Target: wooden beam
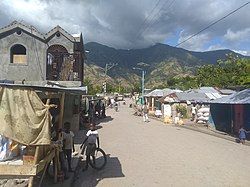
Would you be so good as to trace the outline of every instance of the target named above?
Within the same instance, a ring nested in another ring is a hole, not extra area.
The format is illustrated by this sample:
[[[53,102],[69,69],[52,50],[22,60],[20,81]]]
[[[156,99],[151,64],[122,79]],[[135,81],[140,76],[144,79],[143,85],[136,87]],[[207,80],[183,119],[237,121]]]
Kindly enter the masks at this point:
[[[60,107],[59,122],[59,129],[62,129],[63,125],[63,121],[64,111],[65,95],[65,93],[63,92],[60,99]]]
[[[34,161],[35,165],[38,163],[40,155],[40,146],[36,146],[35,154],[34,157]],[[33,187],[34,183],[34,176],[32,176],[31,178],[30,176],[28,187]],[[37,174],[37,171],[36,172]]]
[[[45,158],[40,161],[37,165],[37,173],[38,173],[43,170],[47,163],[48,163],[54,158],[55,154],[55,150],[51,150]]]

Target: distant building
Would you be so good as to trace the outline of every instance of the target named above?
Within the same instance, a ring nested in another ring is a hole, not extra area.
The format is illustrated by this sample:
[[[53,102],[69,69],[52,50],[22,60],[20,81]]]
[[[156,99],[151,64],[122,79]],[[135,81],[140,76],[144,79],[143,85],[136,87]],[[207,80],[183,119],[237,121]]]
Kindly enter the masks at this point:
[[[82,34],[72,35],[67,32],[59,26],[57,26],[45,34],[40,32],[34,27],[15,21],[8,25],[0,29],[0,80],[23,81],[21,80],[30,81],[77,81],[81,84],[84,76],[83,72],[85,55],[84,54],[84,46],[82,36]]]

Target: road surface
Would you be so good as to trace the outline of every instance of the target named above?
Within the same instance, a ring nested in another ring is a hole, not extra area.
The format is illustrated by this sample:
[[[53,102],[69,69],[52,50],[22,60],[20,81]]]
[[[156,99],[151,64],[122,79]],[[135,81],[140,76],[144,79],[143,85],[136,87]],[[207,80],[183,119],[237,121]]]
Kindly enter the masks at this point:
[[[186,129],[165,125],[158,121],[152,120],[148,123],[142,122],[142,117],[132,116],[133,110],[125,106],[121,106],[119,112],[109,109],[107,112],[109,117],[105,122],[100,124],[99,135],[100,133],[101,146],[109,156],[107,166],[101,171],[97,171],[91,168],[87,171],[81,173],[78,180],[75,182],[75,186],[90,187],[98,186],[103,187],[120,187],[136,186],[140,187],[165,186],[243,186],[250,186],[250,147],[238,144],[222,139],[197,132]]]

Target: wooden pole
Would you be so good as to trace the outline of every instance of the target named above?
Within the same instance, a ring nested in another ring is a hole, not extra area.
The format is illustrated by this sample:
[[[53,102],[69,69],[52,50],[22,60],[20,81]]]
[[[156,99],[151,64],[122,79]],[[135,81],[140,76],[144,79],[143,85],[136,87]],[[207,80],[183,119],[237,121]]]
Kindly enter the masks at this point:
[[[40,154],[39,156],[40,150],[40,146],[36,146],[36,148],[34,158],[34,164],[36,165],[39,161]],[[32,176],[31,178],[30,176],[28,187],[33,187],[34,183],[34,176]]]
[[[60,108],[59,121],[58,128],[61,129],[62,129],[63,125],[64,108],[65,98],[65,93],[63,92],[60,99]],[[56,183],[58,180],[58,171],[62,170],[61,169],[60,163],[59,160],[59,151],[57,148],[55,151],[55,157],[54,162],[55,166],[54,177],[54,182]],[[62,141],[62,136],[60,132],[59,137],[59,141]]]

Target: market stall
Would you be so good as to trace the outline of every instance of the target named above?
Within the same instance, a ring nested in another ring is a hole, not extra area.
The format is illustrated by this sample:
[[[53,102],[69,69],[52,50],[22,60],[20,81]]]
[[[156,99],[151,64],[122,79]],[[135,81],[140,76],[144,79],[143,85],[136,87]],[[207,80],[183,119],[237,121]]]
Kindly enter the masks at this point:
[[[54,182],[57,182],[60,175],[59,149],[58,144],[52,141],[52,129],[57,132],[63,127],[63,120],[65,108],[64,106],[66,94],[71,94],[82,95],[86,93],[86,88],[63,88],[45,87],[20,85],[4,84],[0,84],[0,119],[1,123],[0,130],[1,139],[0,166],[0,175],[8,177],[16,177],[21,176],[30,177],[29,186],[34,186],[34,178],[37,174],[41,174],[39,185],[40,185],[49,164],[53,161],[54,167]],[[50,110],[56,107],[59,111],[58,120],[58,124],[55,129],[52,123],[52,118]],[[60,103],[56,104],[50,102],[54,99],[58,99]]]

